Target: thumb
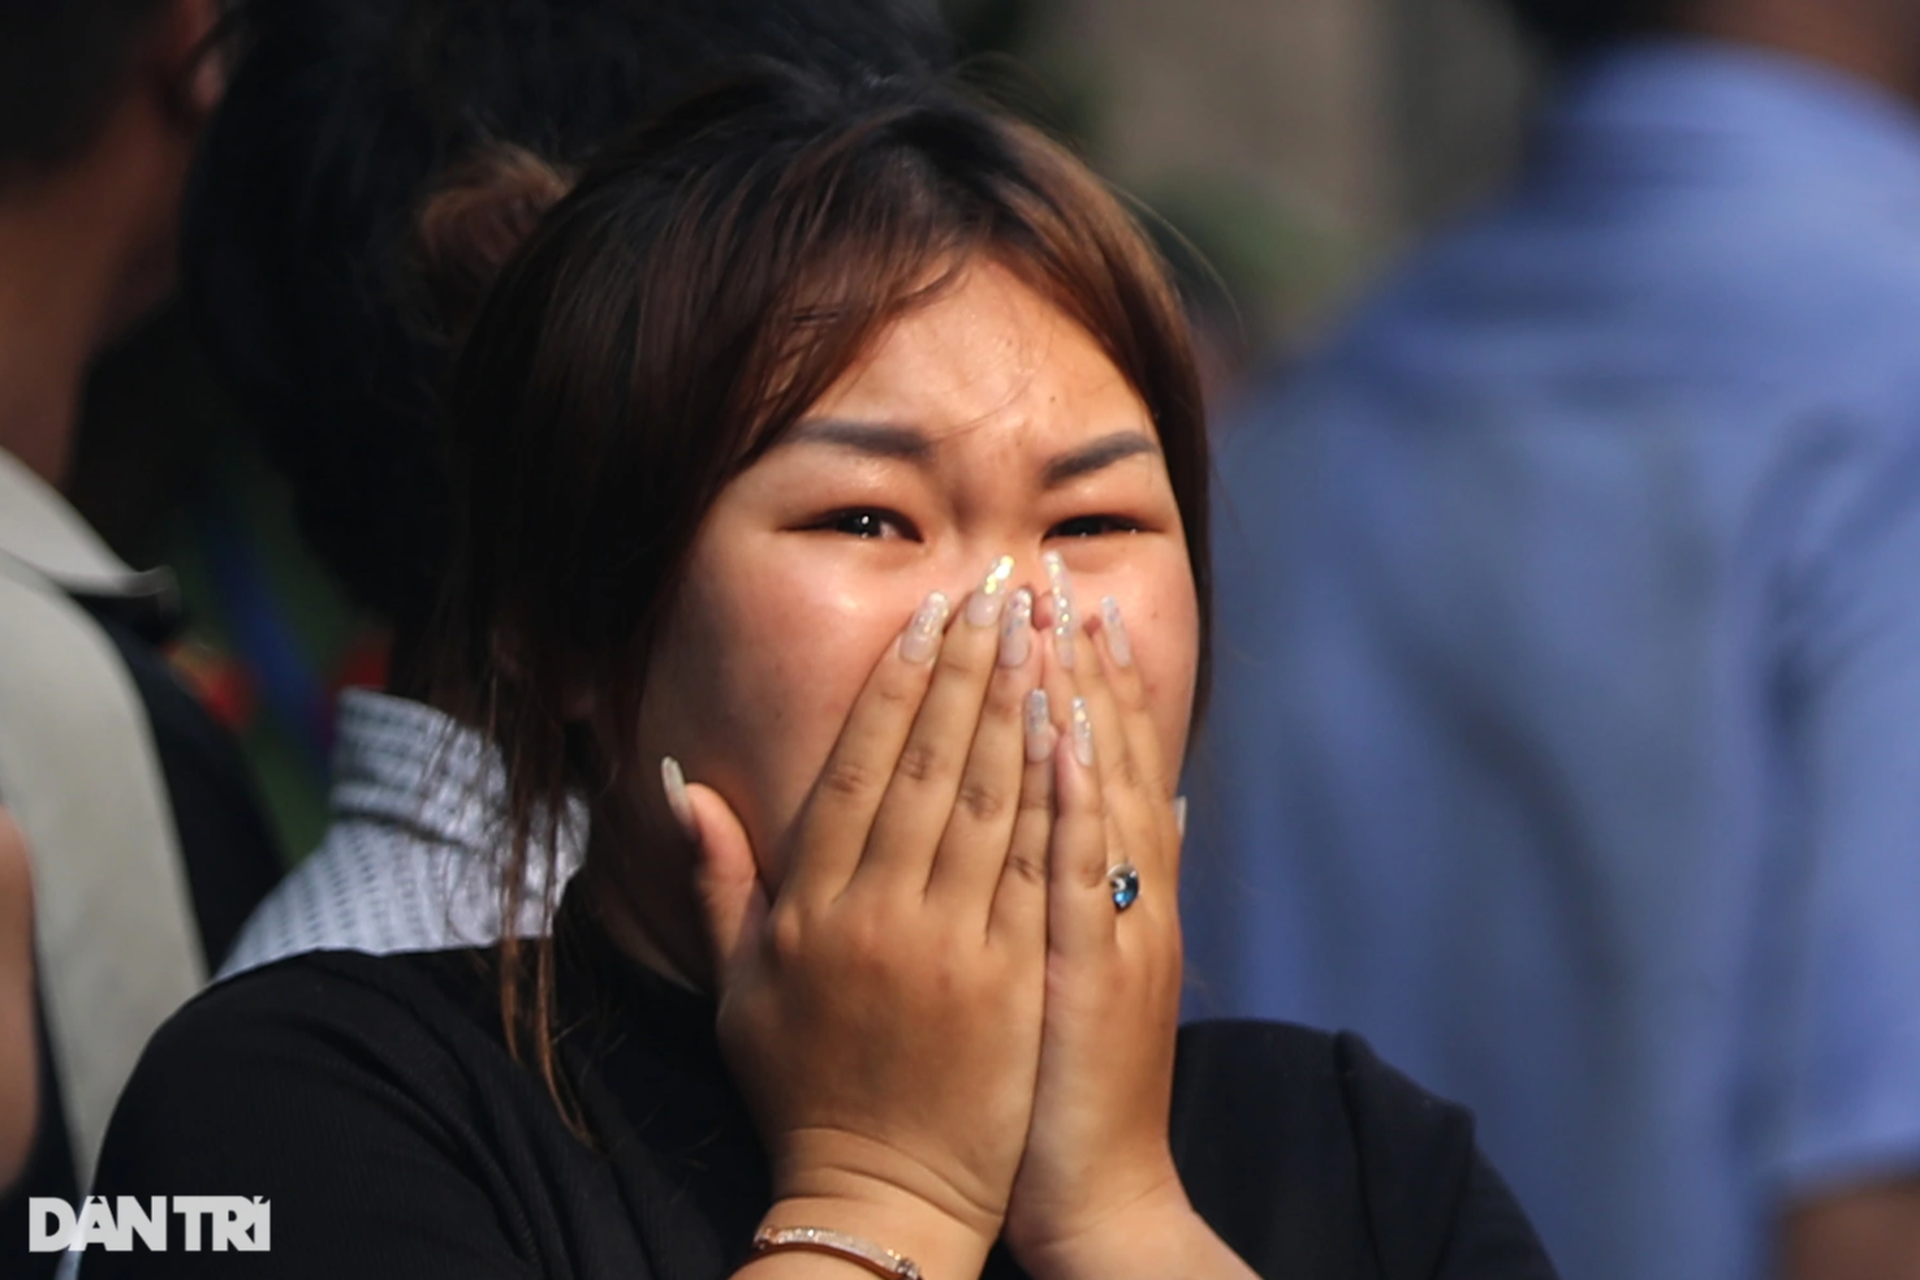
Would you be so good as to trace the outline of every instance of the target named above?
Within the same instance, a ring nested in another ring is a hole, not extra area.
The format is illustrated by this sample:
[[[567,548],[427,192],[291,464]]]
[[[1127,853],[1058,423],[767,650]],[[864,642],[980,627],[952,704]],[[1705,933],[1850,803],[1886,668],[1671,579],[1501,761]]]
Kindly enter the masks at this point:
[[[702,907],[716,966],[716,978],[723,979],[728,965],[765,915],[766,901],[750,841],[736,814],[722,797],[709,786],[686,783],[677,762],[667,756],[661,764],[670,809],[698,850],[694,886]]]

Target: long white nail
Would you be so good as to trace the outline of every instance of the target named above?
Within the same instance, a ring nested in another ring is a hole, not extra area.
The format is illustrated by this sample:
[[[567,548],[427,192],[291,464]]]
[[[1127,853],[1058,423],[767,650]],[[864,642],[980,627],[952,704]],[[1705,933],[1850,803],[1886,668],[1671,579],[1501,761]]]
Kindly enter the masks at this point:
[[[903,660],[916,663],[930,661],[938,651],[950,610],[949,600],[942,592],[931,592],[914,615],[900,641],[900,655]]]
[[[1075,697],[1072,702],[1071,730],[1075,757],[1083,767],[1091,767],[1094,763],[1094,747],[1090,717],[1086,701],[1081,697]]]
[[[1176,796],[1173,801],[1173,813],[1176,824],[1177,833],[1181,839],[1185,838],[1188,807],[1188,802],[1186,796]]]
[[[1073,639],[1074,619],[1070,575],[1059,553],[1050,551],[1043,554],[1043,564],[1049,580],[1051,601],[1054,619],[1053,628],[1056,655],[1063,668],[1072,669],[1074,662],[1074,646]]]
[[[1025,705],[1025,739],[1027,759],[1032,762],[1044,761],[1052,755],[1054,744],[1054,734],[1050,713],[1049,699],[1045,690],[1036,688],[1028,694]]]
[[[662,756],[660,764],[664,794],[672,814],[688,838],[698,840],[698,830],[682,766],[673,756]]]
[[[1030,653],[1032,633],[1033,595],[1029,589],[1022,587],[1014,592],[1007,605],[1001,621],[1001,632],[998,659],[1001,666],[1018,667],[1025,663]]]
[[[1133,655],[1129,638],[1117,599],[1109,594],[1101,599],[1102,622],[1107,636],[1108,649],[1119,666],[1128,667],[1132,665]]]
[[[964,614],[969,625],[980,628],[992,626],[1000,619],[1001,612],[1008,599],[1007,588],[1014,570],[1014,561],[1011,556],[1003,555],[996,559],[980,586],[969,596]]]

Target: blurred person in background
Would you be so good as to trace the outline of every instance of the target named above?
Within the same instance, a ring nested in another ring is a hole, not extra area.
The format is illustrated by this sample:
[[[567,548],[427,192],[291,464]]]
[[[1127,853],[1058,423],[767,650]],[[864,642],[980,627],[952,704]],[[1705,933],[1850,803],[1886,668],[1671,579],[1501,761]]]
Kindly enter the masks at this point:
[[[33,849],[45,1108],[17,1199],[0,1202],[0,1221],[20,1222],[26,1195],[73,1195],[88,1170],[115,1096],[150,1030],[198,987],[281,869],[241,756],[169,670],[159,649],[179,625],[177,598],[165,570],[137,572],[115,557],[63,497],[84,376],[99,350],[164,299],[175,281],[180,202],[195,142],[223,87],[215,0],[72,0],[0,6],[0,794]]]
[[[1920,4],[1909,0],[1512,0],[1524,23],[1554,46],[1561,72],[1516,185],[1494,207],[1415,254],[1323,350],[1259,397],[1222,448],[1219,695],[1196,765],[1188,880],[1193,1006],[1357,1028],[1422,1080],[1476,1108],[1489,1144],[1572,1280],[1912,1277],[1920,1273],[1920,115]]]
[[[188,217],[186,289],[207,348],[272,460],[291,485],[304,537],[356,603],[392,628],[387,692],[351,688],[341,695],[335,729],[332,823],[323,840],[252,919],[226,966],[231,973],[303,951],[347,948],[375,954],[492,942],[502,930],[498,867],[470,853],[488,820],[493,753],[424,702],[418,643],[439,585],[448,489],[436,402],[449,346],[421,297],[410,229],[421,201],[467,167],[509,144],[566,172],[603,142],[739,58],[766,57],[846,78],[927,69],[946,61],[947,39],[930,6],[911,0],[511,0],[459,6],[426,0],[283,0],[243,10],[240,39],[249,52],[207,137]],[[510,930],[537,935],[579,851],[566,849],[550,884],[543,864],[531,866]],[[421,823],[403,850],[390,840],[393,819]],[[510,221],[493,237],[503,254],[518,238]],[[464,209],[492,210],[477,195]]]

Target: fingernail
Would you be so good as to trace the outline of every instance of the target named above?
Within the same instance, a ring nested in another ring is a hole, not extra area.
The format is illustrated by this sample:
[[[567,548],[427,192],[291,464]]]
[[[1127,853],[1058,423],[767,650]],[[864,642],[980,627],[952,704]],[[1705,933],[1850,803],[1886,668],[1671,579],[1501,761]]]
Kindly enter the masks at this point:
[[[925,662],[931,660],[938,650],[949,614],[949,601],[942,592],[931,592],[914,615],[900,641],[900,656],[907,662]]]
[[[1101,604],[1103,625],[1106,630],[1108,649],[1120,667],[1131,667],[1133,657],[1130,642],[1117,599],[1109,595],[1102,597]]]
[[[697,827],[682,767],[676,759],[670,756],[662,756],[660,765],[664,793],[672,815],[689,838],[697,839]]]
[[[1186,796],[1176,796],[1173,801],[1173,812],[1178,835],[1183,839],[1186,831],[1188,804]]]
[[[1071,729],[1075,757],[1083,767],[1091,767],[1094,763],[1094,747],[1090,717],[1085,699],[1080,697],[1074,697],[1072,704]]]
[[[964,615],[969,625],[981,628],[990,626],[999,620],[1002,609],[1007,600],[1007,587],[1014,570],[1013,557],[1003,555],[996,560],[978,589],[969,596]]]
[[[1027,759],[1032,762],[1044,761],[1051,756],[1054,743],[1048,696],[1044,689],[1034,689],[1027,696],[1025,707],[1025,737]]]
[[[1074,664],[1073,619],[1070,576],[1059,553],[1050,551],[1043,554],[1043,564],[1048,577],[1054,618],[1053,631],[1056,654],[1062,666],[1071,670]]]
[[[1030,653],[1032,630],[1033,600],[1032,592],[1024,587],[1014,592],[1007,605],[1001,621],[1001,633],[998,660],[1003,667],[1018,667],[1025,663]]]

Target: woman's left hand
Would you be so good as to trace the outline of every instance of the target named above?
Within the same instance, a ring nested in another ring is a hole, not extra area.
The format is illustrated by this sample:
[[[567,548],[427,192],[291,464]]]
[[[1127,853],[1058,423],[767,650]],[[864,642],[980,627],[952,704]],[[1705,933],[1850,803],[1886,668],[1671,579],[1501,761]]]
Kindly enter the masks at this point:
[[[1047,989],[1037,1090],[1025,1153],[1012,1193],[1004,1237],[1023,1267],[1038,1280],[1118,1279],[1132,1275],[1252,1275],[1193,1212],[1172,1159],[1168,1130],[1183,957],[1176,894],[1181,834],[1173,793],[1177,775],[1169,770],[1116,606],[1105,600],[1093,628],[1055,627],[1044,679],[1051,705],[1063,723],[1056,758],[1056,816],[1050,852]],[[1117,910],[1108,872],[1125,863],[1138,871],[1139,898],[1124,910]],[[1046,622],[1058,622],[1069,586],[1055,561],[1056,588]]]

